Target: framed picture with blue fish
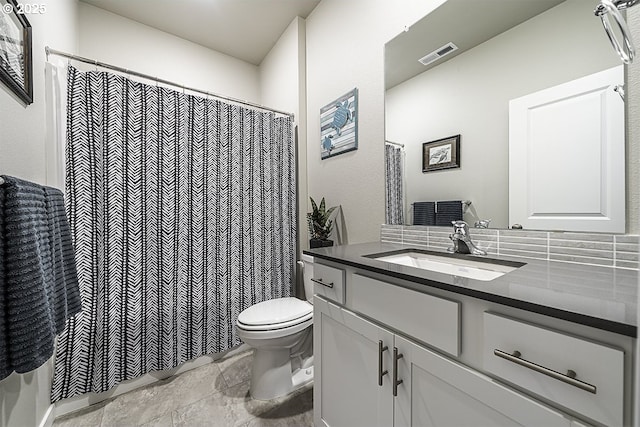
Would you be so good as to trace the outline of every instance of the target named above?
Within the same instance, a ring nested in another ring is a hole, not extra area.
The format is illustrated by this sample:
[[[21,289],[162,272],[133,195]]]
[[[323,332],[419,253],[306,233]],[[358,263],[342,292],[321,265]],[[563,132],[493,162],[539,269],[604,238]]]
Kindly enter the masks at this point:
[[[358,105],[357,101],[358,95],[357,88],[354,89],[321,108],[320,113],[320,118],[321,130],[320,134],[321,144],[321,158],[324,159],[351,151],[356,150],[358,146],[358,138],[357,115]]]
[[[423,173],[433,171],[460,167],[460,134],[425,143],[423,143],[423,156],[422,169]]]

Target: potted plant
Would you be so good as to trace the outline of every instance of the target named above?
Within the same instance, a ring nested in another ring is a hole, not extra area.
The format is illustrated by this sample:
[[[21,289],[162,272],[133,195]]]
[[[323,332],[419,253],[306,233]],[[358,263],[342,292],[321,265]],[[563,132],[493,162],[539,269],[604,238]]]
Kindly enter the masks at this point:
[[[332,213],[336,208],[335,206],[328,209],[326,209],[324,196],[318,206],[311,196],[310,199],[312,206],[312,212],[307,213],[307,220],[309,229],[310,241],[310,248],[333,246],[333,241],[328,239],[329,236],[332,230],[333,221],[330,217]]]

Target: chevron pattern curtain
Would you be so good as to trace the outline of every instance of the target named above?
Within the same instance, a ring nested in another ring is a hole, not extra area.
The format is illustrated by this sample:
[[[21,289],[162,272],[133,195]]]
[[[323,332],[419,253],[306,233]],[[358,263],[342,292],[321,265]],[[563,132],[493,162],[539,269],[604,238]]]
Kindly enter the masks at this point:
[[[240,343],[234,327],[238,314],[251,305],[267,299],[290,296],[294,278],[296,231],[295,159],[292,118],[276,118],[274,113],[262,112],[136,82],[107,72],[83,72],[68,66],[68,114],[66,160],[67,209],[74,240],[84,310],[68,323],[67,331],[58,338],[52,401],[88,392],[103,392],[121,382],[154,370],[169,369],[201,355],[221,352]]]
[[[385,172],[386,194],[386,201],[385,222],[389,225],[399,225],[404,224],[404,211],[403,188],[403,150],[399,147],[395,147],[389,144],[385,144]]]

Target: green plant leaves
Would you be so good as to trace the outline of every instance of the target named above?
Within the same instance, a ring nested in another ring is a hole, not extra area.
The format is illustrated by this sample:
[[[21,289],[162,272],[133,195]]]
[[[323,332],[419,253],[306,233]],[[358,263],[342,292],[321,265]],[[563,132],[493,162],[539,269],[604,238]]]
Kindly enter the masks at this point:
[[[310,197],[312,208],[312,212],[307,213],[307,220],[309,229],[310,237],[316,239],[327,239],[331,232],[334,220],[329,219],[331,215],[338,206],[331,207],[327,211],[324,197],[322,198],[319,207],[312,197]]]

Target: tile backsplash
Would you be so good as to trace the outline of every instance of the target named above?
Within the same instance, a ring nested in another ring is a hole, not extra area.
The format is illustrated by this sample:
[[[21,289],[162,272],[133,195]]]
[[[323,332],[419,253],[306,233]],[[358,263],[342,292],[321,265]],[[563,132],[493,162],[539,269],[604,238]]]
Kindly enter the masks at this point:
[[[557,232],[497,229],[484,229],[470,228],[470,234],[476,246],[487,251],[488,255],[502,255],[512,257],[531,258],[638,270],[639,258],[640,235],[622,235],[591,233]],[[452,231],[452,227],[381,225],[381,242],[406,244],[418,247],[439,249],[443,250],[451,246],[449,235]]]

